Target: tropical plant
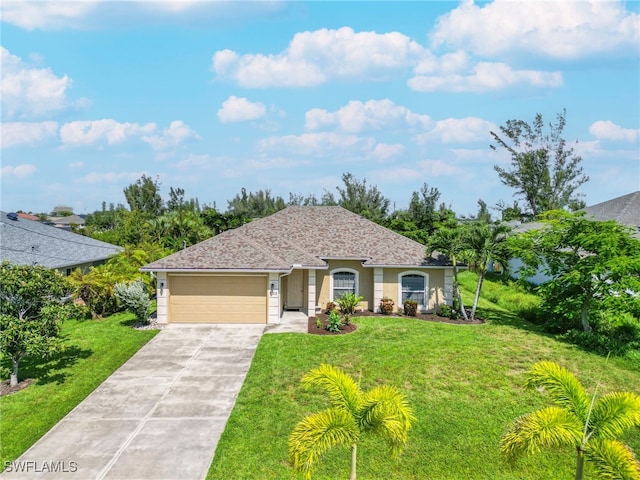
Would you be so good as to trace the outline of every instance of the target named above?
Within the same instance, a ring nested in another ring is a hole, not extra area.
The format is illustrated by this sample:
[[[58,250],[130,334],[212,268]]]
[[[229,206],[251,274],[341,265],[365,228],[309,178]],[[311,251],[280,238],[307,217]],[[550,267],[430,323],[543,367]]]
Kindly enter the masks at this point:
[[[381,313],[388,315],[392,314],[394,310],[394,300],[388,297],[383,297],[380,302],[380,306],[379,306]]]
[[[347,292],[342,295],[336,299],[336,301],[342,313],[350,315],[354,313],[357,306],[363,299],[363,297],[351,292]]]
[[[114,289],[114,293],[120,304],[136,316],[136,318],[139,322],[148,323],[148,316],[150,304],[150,298],[141,279],[138,279],[130,283],[116,283]]]
[[[416,419],[403,393],[391,386],[379,385],[366,392],[362,391],[358,383],[343,371],[330,365],[323,364],[307,373],[302,380],[303,387],[320,387],[328,396],[332,405],[329,409],[308,416],[296,425],[289,439],[289,456],[295,469],[304,473],[306,480],[311,479],[312,469],[326,451],[335,446],[345,445],[351,447],[351,469],[350,480],[356,480],[357,446],[362,435],[366,433],[378,434],[386,440],[392,456],[397,456],[407,442],[409,430]]]
[[[528,388],[543,389],[556,405],[527,414],[515,420],[501,439],[501,452],[512,462],[521,456],[540,452],[544,448],[568,446],[575,448],[577,458],[575,480],[582,480],[585,458],[589,461],[594,472],[601,478],[631,480],[640,480],[640,465],[630,447],[617,439],[629,429],[640,426],[640,395],[628,392],[615,392],[606,394],[596,399],[597,388],[590,398],[582,384],[571,372],[554,362],[544,361],[534,364],[528,373],[525,384]]]
[[[416,316],[417,314],[417,309],[418,305],[417,301],[409,299],[407,299],[403,304],[403,310],[405,315],[410,316]]]
[[[335,333],[339,332],[342,325],[342,320],[339,314],[334,310],[332,310],[329,315],[326,328],[330,332]]]

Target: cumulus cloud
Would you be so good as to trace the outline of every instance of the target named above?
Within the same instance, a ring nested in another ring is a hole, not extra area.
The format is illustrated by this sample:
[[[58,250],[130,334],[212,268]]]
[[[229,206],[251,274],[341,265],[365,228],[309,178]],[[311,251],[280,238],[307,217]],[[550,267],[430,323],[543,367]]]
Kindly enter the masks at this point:
[[[147,143],[156,151],[165,151],[175,148],[190,138],[197,139],[201,138],[197,133],[182,121],[176,120],[177,121],[172,121],[169,127],[164,129],[160,135],[146,135],[142,137],[142,140]]]
[[[241,97],[231,96],[223,102],[221,107],[217,113],[219,120],[223,123],[241,122],[251,120],[256,120],[262,117],[266,114],[266,108],[264,104],[259,102],[250,102],[247,98]]]
[[[432,123],[430,116],[413,113],[406,107],[397,105],[389,99],[371,100],[366,102],[356,101],[351,101],[333,113],[326,110],[317,108],[308,111],[305,116],[305,125],[308,130],[318,130],[328,127],[336,127],[343,132],[356,133],[373,130],[391,130],[411,128],[422,130],[428,128]]]
[[[37,117],[65,109],[69,106],[66,96],[67,90],[71,87],[72,81],[68,76],[57,77],[49,68],[33,68],[25,65],[22,59],[12,54],[5,48],[0,46],[0,62],[2,66],[1,72],[0,95],[3,117],[10,118],[28,118]]]
[[[420,169],[420,170],[423,175],[434,176],[455,176],[460,174],[464,172],[462,169],[448,162],[445,162],[441,160],[424,160],[416,162]]]
[[[498,128],[494,123],[475,117],[458,118],[451,118],[435,122],[435,127],[427,132],[416,136],[415,141],[419,144],[425,144],[428,140],[433,139],[437,140],[443,143],[468,143],[480,141],[487,141],[491,139],[490,132],[498,130]]]
[[[465,0],[458,7],[439,18],[431,36],[433,47],[446,46],[468,50],[479,55],[491,57],[510,53],[525,52],[556,59],[569,60],[605,53],[618,54],[625,51],[635,55],[640,38],[640,16],[625,9],[624,1],[557,1],[552,3],[535,0],[524,1],[496,0],[487,4],[477,5],[471,0]]]
[[[138,179],[143,175],[147,175],[147,172],[91,172],[83,177],[76,179],[75,182],[79,183],[94,184],[107,182],[108,183],[128,181],[132,181]]]
[[[36,167],[31,164],[20,164],[15,166],[9,165],[2,167],[0,174],[2,178],[10,177],[23,178],[27,177],[31,175],[36,171]]]
[[[592,124],[589,129],[590,134],[599,139],[632,142],[636,141],[640,136],[640,129],[632,129],[624,128],[610,121],[597,121]]]
[[[156,123],[148,123],[144,125],[133,123],[121,123],[111,119],[103,119],[91,121],[76,121],[64,124],[60,130],[60,135],[62,143],[69,146],[86,146],[106,141],[109,145],[122,143],[130,138],[154,132],[156,129]]]
[[[251,88],[282,86],[308,87],[322,84],[333,79],[381,79],[402,71],[408,66],[414,65],[424,53],[424,48],[403,34],[396,32],[380,34],[373,32],[355,32],[351,27],[343,27],[339,29],[323,29],[298,33],[294,36],[286,50],[277,54],[248,54],[240,55],[230,50],[222,50],[214,53],[212,60],[212,67],[218,78],[236,80],[240,86]]]
[[[290,155],[295,155],[319,157],[329,157],[334,156],[336,160],[340,159],[342,155],[352,155],[361,154],[364,152],[372,152],[375,147],[376,142],[371,138],[365,138],[354,135],[345,135],[332,132],[322,132],[318,133],[308,133],[300,135],[292,135],[272,137],[261,139],[258,143],[258,150],[262,152],[275,153],[287,153]]]
[[[0,132],[1,148],[7,148],[21,146],[30,146],[35,145],[48,138],[55,136],[58,130],[58,123],[53,121],[48,121],[44,122],[5,122],[0,125]]]

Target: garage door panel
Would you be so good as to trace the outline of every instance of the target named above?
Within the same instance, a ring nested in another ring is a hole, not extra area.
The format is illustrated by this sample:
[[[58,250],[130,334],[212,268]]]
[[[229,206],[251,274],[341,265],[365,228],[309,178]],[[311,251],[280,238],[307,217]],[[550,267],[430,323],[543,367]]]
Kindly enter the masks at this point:
[[[188,322],[205,323],[266,323],[267,300],[266,295],[266,276],[228,276],[224,277],[208,276],[176,276],[170,278],[170,315],[169,322],[174,323]]]

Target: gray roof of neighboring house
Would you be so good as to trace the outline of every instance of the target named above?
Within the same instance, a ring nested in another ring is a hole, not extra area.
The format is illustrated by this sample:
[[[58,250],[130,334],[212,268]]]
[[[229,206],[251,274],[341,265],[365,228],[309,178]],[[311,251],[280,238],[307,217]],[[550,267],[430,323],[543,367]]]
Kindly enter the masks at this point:
[[[16,264],[31,265],[36,264],[50,268],[66,268],[101,261],[106,259],[122,250],[122,247],[116,246],[35,221],[19,218],[15,220],[8,219],[6,212],[0,212],[0,261],[9,261]]]
[[[232,270],[287,271],[293,268],[326,268],[327,264],[323,259],[339,258],[361,260],[365,266],[444,266],[451,265],[447,259],[437,254],[427,258],[425,246],[338,206],[291,206],[270,216],[255,220],[238,228],[223,233],[143,267],[143,271],[182,270]]]
[[[85,219],[77,215],[73,214],[68,216],[53,216],[48,218],[46,222],[59,226],[69,226],[72,224],[81,225],[85,225]]]

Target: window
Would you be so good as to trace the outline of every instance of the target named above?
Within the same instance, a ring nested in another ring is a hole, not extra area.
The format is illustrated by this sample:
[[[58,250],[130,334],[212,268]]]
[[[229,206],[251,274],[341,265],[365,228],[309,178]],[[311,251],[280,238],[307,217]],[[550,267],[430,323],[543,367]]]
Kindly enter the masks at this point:
[[[428,278],[425,274],[419,273],[406,273],[400,275],[400,294],[401,306],[407,300],[414,300],[417,302],[419,310],[425,310],[428,302],[427,288]]]
[[[346,293],[350,293],[357,294],[357,276],[355,272],[343,270],[333,272],[331,276],[332,282],[332,300],[336,300]]]

